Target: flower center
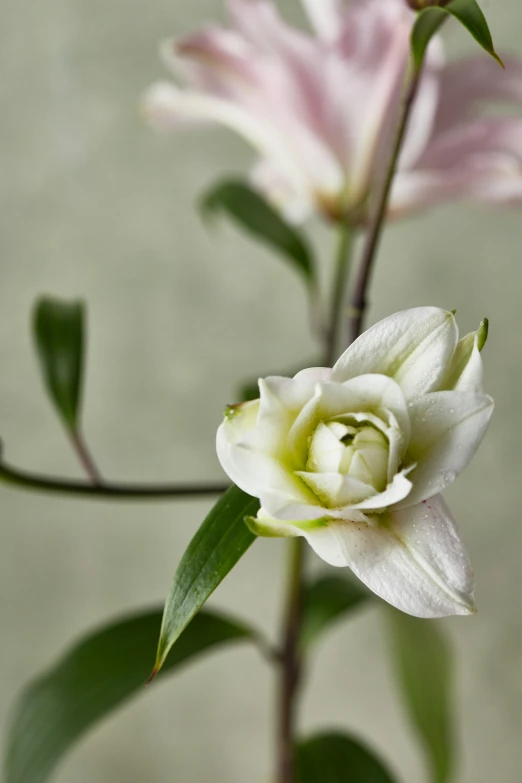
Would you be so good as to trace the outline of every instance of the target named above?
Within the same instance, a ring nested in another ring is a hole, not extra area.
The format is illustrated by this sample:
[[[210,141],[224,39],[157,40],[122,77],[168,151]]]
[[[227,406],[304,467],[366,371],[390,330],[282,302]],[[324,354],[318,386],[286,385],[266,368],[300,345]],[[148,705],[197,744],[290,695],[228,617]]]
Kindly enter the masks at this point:
[[[342,417],[347,419],[346,422],[336,421],[320,422],[310,440],[306,470],[315,473],[330,473],[335,472],[368,485],[378,492],[382,492],[386,487],[388,480],[389,445],[386,436],[374,426],[366,421],[357,422],[349,417]]]

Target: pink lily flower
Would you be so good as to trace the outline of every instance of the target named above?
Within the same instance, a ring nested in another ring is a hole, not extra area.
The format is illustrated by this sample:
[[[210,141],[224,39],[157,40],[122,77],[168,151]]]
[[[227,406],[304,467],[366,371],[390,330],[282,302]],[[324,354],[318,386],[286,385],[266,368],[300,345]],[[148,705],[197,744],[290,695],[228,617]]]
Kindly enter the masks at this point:
[[[145,98],[145,110],[152,124],[167,129],[210,121],[229,127],[249,141],[261,155],[252,172],[252,181],[290,220],[301,221],[316,211],[332,219],[364,221],[373,186],[382,172],[382,162],[387,152],[409,62],[410,36],[415,15],[403,0],[301,0],[313,29],[313,35],[284,22],[271,0],[228,0],[230,27],[209,26],[177,42],[168,41],[161,49],[167,66],[190,85],[183,89],[167,81],[152,85]],[[522,62],[507,58],[505,71],[484,54],[446,64],[441,40],[437,38],[431,44],[389,204],[391,216],[398,216],[452,199],[468,198],[478,202],[515,203],[522,201],[522,116],[485,115],[483,103],[495,101],[522,104]]]

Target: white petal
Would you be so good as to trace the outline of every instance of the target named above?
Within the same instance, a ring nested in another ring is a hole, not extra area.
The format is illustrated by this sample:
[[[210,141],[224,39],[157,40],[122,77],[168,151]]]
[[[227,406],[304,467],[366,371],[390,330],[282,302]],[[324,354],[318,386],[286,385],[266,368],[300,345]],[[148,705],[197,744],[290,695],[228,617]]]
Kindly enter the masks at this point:
[[[299,472],[297,473],[316,495],[324,506],[329,509],[347,506],[359,508],[363,506],[361,501],[377,494],[376,490],[370,485],[354,478],[337,473],[321,473]]]
[[[328,380],[331,374],[331,368],[309,368],[301,371],[292,378],[288,378],[279,376],[270,376],[263,380],[264,382],[274,395],[278,397],[286,408],[291,411],[298,412],[314,395],[317,383]]]
[[[405,477],[411,471],[411,467],[395,475],[392,481],[384,491],[372,497],[355,504],[352,507],[363,511],[380,510],[404,500],[410,493],[413,485],[411,481]]]
[[[243,433],[241,440],[241,444],[254,451],[264,453],[276,458],[284,460],[287,454],[286,447],[288,433],[296,416],[284,404],[271,384],[264,379],[259,379],[259,386],[260,394],[259,409],[255,427]]]
[[[481,323],[478,330],[467,335],[460,340],[451,361],[446,375],[441,385],[440,390],[468,391],[478,393],[483,393],[483,366],[480,353],[486,341],[488,329],[487,320]]]
[[[295,526],[286,522],[280,522],[275,520],[271,517],[261,508],[255,518],[246,517],[245,521],[250,530],[257,536],[270,538],[275,537],[279,538],[294,537],[301,535],[299,531]]]
[[[297,474],[307,485],[318,498],[321,504],[327,507],[332,507],[336,506],[336,498],[342,486],[343,478],[340,473],[312,473],[300,470]]]
[[[474,612],[473,590],[474,582],[471,566],[454,521],[442,497],[438,496],[428,502],[386,516],[386,523],[366,524],[331,521],[315,529],[301,532],[322,559],[334,566],[349,566],[364,584],[382,598],[400,610],[419,617],[432,618],[458,614],[469,614]]]
[[[344,353],[333,368],[332,381],[344,381],[364,373],[379,373],[393,378],[401,387],[406,398],[412,398],[437,388],[442,380],[457,343],[458,333],[453,314],[440,308],[430,307],[419,307],[397,313],[379,322],[362,334]]]
[[[406,457],[407,462],[417,463],[416,469],[409,475],[414,486],[409,496],[397,506],[401,507],[411,505],[437,494],[450,485],[471,460],[482,440],[493,411],[494,404],[492,399],[487,395],[453,391],[443,391],[425,395],[414,401],[410,410],[412,425],[412,432],[410,444]]]
[[[285,470],[281,463],[268,455],[253,451],[231,440],[227,422],[223,422],[217,433],[216,446],[218,458],[222,467],[232,481],[244,491],[253,496],[259,497],[263,490],[273,488],[299,498],[298,480],[293,478],[291,472]]]
[[[483,384],[484,370],[481,355],[477,343],[477,338],[475,337],[472,351],[467,363],[458,378],[453,387],[454,391],[467,391],[475,393],[483,393]]]
[[[402,456],[406,450],[409,440],[410,428],[408,425],[407,437],[402,433],[394,417],[390,413],[389,420],[389,426],[386,433],[389,444],[388,479],[389,483],[398,471],[400,464],[402,460]]]
[[[289,433],[288,448],[296,464],[301,464],[305,470],[309,445],[309,437],[313,432],[319,421],[336,419],[348,415],[357,421],[370,421],[386,434],[388,428],[389,410],[400,424],[404,450],[409,440],[409,416],[404,396],[399,386],[391,379],[384,376],[366,375],[355,378],[343,384],[325,381],[317,384],[315,394],[299,413]]]
[[[387,413],[391,412],[406,440],[409,438],[409,415],[404,395],[399,385],[392,379],[383,374],[360,374],[342,383],[335,383],[339,379],[335,378],[330,382],[324,382],[320,384],[320,397],[319,410],[321,417],[333,418],[345,414],[365,412],[384,417],[385,425],[389,424]]]
[[[329,536],[328,524],[333,519],[336,523],[339,516],[339,511],[323,509],[321,507],[301,506],[296,505],[292,507],[288,506],[285,513],[275,518],[263,504],[255,520],[248,520],[247,524],[257,535],[265,537],[282,537],[303,536],[307,538],[313,530],[314,535]],[[351,513],[354,524],[368,523],[368,518],[361,512],[354,509]],[[333,565],[345,565],[345,563],[338,562]],[[295,512],[295,516],[291,516],[291,512]]]
[[[260,498],[261,503],[261,507],[265,515],[274,521],[275,525],[281,523],[299,525],[299,524],[329,517],[338,517],[340,513],[336,510],[330,510],[321,505],[319,500],[310,492],[310,496],[314,499],[306,502],[301,502],[289,499],[288,495],[273,491],[265,491]]]
[[[245,520],[249,528],[257,535],[263,537],[293,537],[306,535],[309,531],[318,530],[324,527],[324,520],[319,513],[317,517],[310,516],[299,521],[288,521],[273,519],[262,506],[255,518],[248,518]]]
[[[315,431],[309,443],[308,457],[306,467],[308,471],[338,473],[345,450],[345,446],[333,431],[334,425],[328,426],[321,421]],[[347,432],[348,428],[341,424],[336,425],[343,428]]]
[[[257,450],[255,446],[268,445],[274,434],[269,428],[259,427],[260,402],[256,400],[236,407],[220,426],[217,433],[216,444],[218,458],[223,468],[232,481],[249,494],[259,498],[264,491],[272,490],[283,493],[289,502],[315,502],[315,497],[308,491],[303,483],[285,464],[268,453]]]

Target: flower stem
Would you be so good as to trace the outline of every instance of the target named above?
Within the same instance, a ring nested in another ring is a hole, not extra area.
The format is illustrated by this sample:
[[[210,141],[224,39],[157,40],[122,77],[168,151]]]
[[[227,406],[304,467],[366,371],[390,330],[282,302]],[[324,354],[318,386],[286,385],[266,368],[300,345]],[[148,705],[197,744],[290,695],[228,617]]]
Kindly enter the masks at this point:
[[[180,484],[127,484],[106,482],[96,485],[90,482],[50,477],[32,473],[18,469],[4,462],[0,462],[0,481],[25,489],[58,494],[81,496],[96,499],[128,500],[133,499],[149,500],[154,499],[161,500],[177,498],[191,498],[206,495],[219,495],[224,493],[230,485],[222,483]]]
[[[404,95],[396,132],[385,177],[376,199],[376,208],[371,218],[356,281],[353,290],[350,303],[350,311],[348,327],[348,344],[352,343],[360,334],[362,330],[367,304],[367,293],[384,225],[391,189],[401,150],[420,80],[421,74],[421,68],[414,68],[409,77],[409,81]]]
[[[295,739],[296,698],[300,685],[302,664],[300,656],[299,643],[302,615],[303,571],[305,552],[305,540],[300,536],[289,541],[289,575],[282,641],[279,658],[280,668],[278,737],[278,774],[277,783],[295,783],[294,751]],[[343,223],[339,233],[336,257],[336,269],[333,283],[330,314],[330,322],[326,335],[324,350],[324,366],[332,366],[336,358],[337,340],[343,317],[343,303],[345,298],[346,282],[349,270],[352,230],[348,223]]]
[[[294,783],[294,761],[296,697],[300,682],[301,666],[299,651],[299,639],[301,626],[303,569],[305,540],[299,536],[288,541],[289,557],[287,599],[284,623],[281,655],[278,745],[278,783]]]
[[[345,299],[346,282],[349,273],[352,242],[352,228],[348,222],[343,222],[340,227],[336,257],[336,269],[333,283],[330,316],[331,321],[326,340],[324,366],[329,367],[333,365],[337,356],[337,341],[343,318],[343,306]]]

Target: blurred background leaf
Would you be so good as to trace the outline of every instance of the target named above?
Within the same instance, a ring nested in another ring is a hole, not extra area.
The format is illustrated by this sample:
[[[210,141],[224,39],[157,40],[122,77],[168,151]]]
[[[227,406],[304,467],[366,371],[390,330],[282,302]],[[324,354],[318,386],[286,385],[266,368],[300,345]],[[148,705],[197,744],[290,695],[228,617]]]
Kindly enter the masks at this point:
[[[163,612],[157,609],[115,621],[88,635],[73,647],[55,666],[32,682],[24,691],[14,707],[7,737],[4,770],[4,783],[44,783],[73,744],[97,722],[103,719],[139,691],[143,691],[150,669]],[[224,644],[252,638],[253,634],[247,627],[226,616],[214,612],[202,611],[194,618],[165,662],[161,675],[166,675],[202,653]]]
[[[76,431],[80,413],[85,345],[85,307],[82,301],[68,302],[54,298],[42,297],[36,301],[33,313],[33,337],[44,383],[52,403],[68,428]]]
[[[200,202],[200,207],[204,217],[209,218],[220,212],[226,213],[242,228],[248,233],[265,243],[291,263],[293,267],[312,289],[316,286],[316,274],[312,252],[302,231],[288,223],[259,193],[251,188],[246,182],[238,180],[227,180],[218,183],[205,193]]]
[[[301,644],[304,648],[308,648],[317,641],[322,634],[335,622],[341,619],[345,614],[349,613],[362,606],[371,596],[363,587],[347,577],[335,576],[322,576],[305,586],[303,598],[303,611],[301,635]]]
[[[299,744],[296,750],[296,778],[298,783],[397,783],[395,779],[376,755],[358,740],[350,736],[336,732],[331,732],[318,735]]]
[[[445,783],[450,779],[454,766],[452,699],[452,661],[450,649],[439,621],[419,619],[391,609],[386,608],[389,626],[394,665],[403,700],[413,726],[423,742],[431,769],[431,780],[435,783]]]

